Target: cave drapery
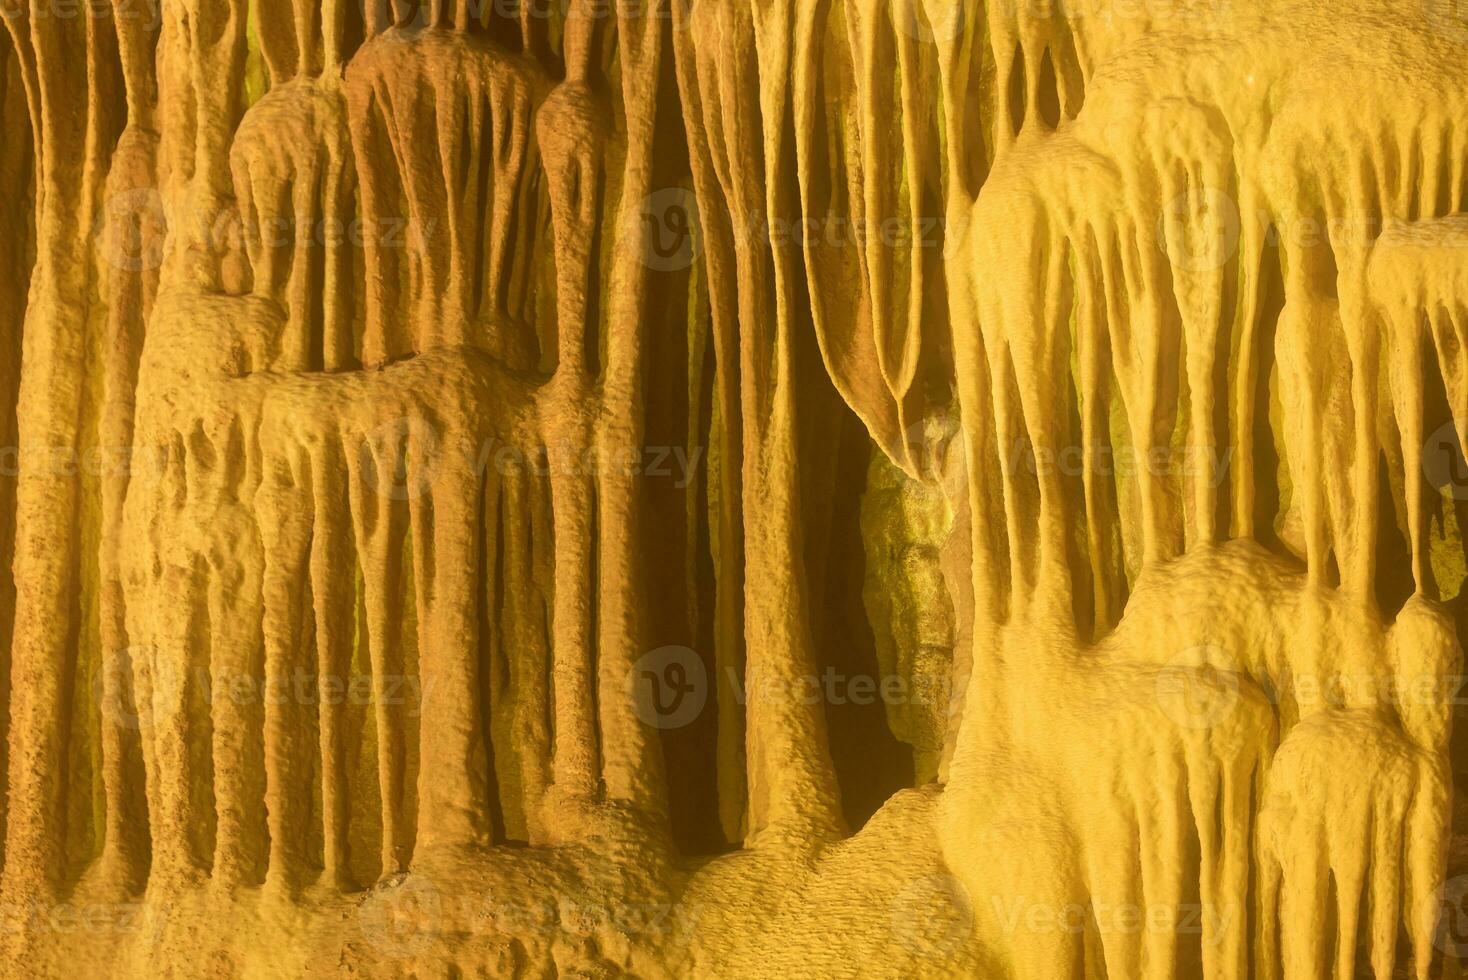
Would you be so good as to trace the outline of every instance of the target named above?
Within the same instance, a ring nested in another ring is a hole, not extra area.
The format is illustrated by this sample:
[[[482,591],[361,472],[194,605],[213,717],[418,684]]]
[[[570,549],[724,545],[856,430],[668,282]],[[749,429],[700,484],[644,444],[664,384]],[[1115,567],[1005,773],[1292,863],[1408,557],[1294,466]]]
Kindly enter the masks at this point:
[[[1453,833],[1458,695],[1468,493],[1468,13],[1451,0],[459,0],[2,0],[0,83],[0,894],[9,976],[171,976],[1248,978],[1457,977],[1468,946],[1468,849]]]

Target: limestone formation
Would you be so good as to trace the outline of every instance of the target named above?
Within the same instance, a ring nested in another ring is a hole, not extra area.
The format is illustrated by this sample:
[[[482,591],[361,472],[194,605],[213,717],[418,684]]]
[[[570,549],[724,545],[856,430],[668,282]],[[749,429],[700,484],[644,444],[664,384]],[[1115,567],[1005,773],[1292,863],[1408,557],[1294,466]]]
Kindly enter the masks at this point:
[[[1468,961],[1468,808],[1454,802],[1468,746],[1453,730],[1468,600],[1468,13],[1452,0],[433,0],[0,0],[0,859],[0,977],[511,977],[1444,978]]]

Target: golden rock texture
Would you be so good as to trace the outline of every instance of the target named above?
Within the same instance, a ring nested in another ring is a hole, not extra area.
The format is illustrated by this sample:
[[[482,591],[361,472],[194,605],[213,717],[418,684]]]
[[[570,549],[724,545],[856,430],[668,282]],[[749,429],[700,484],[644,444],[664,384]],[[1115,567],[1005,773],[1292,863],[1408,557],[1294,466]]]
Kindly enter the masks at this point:
[[[0,0],[0,563],[1,977],[500,977],[1455,978],[1468,958],[1468,838],[1453,837],[1455,771],[1468,763],[1451,725],[1460,696],[1468,489],[1468,12],[1452,0],[564,0]]]

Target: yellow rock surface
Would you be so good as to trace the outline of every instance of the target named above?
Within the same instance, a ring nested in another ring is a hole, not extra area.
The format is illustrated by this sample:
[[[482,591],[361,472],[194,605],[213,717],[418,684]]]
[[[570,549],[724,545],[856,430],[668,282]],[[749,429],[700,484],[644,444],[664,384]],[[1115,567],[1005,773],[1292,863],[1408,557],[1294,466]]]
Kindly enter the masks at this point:
[[[1468,12],[1451,0],[991,0],[507,0],[449,5],[398,0],[3,0],[0,40],[0,565],[1,977],[976,977],[984,980],[1460,977],[1468,948],[1468,838],[1454,836],[1461,663],[1468,501]]]

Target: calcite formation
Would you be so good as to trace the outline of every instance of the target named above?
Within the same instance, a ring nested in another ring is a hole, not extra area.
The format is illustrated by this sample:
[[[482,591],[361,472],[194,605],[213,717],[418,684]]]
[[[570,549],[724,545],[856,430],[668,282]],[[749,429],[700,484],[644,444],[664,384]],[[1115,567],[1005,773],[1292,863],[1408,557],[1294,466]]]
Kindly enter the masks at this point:
[[[433,0],[3,0],[0,10],[0,901],[1,977],[504,977],[1453,978],[1468,948],[1468,842],[1454,836],[1457,708],[1468,559],[1468,11],[1451,0]]]

